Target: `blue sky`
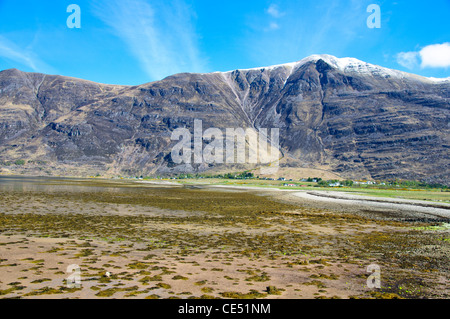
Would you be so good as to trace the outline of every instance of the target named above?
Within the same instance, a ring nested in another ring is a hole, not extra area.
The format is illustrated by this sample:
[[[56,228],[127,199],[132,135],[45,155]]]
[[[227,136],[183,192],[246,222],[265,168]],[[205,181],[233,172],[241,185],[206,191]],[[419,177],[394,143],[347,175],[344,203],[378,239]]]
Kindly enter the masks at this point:
[[[353,57],[374,64],[431,77],[450,77],[450,0],[421,1],[417,0],[377,1],[372,0],[324,1],[294,0],[272,1],[242,0],[213,1],[199,0],[108,0],[32,1],[0,0],[0,70],[15,68],[25,71],[66,75],[103,83],[133,85],[154,81],[178,72],[197,72],[202,73],[273,65],[297,61],[312,54],[330,54],[339,57]],[[367,18],[372,14],[366,10],[370,4],[378,4],[381,10],[381,28],[367,28]],[[81,28],[69,28],[66,22],[71,13],[66,10],[70,4],[77,4],[81,10]]]

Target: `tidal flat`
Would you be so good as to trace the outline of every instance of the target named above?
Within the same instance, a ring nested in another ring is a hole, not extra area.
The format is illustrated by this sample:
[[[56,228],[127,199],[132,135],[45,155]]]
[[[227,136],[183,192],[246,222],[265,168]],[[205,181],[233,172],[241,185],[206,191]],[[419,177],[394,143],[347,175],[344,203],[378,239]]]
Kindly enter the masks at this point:
[[[317,205],[305,199],[267,189],[219,189],[205,186],[146,184],[123,180],[32,178],[0,177],[0,298],[136,298],[149,299],[190,298],[285,299],[339,298],[450,298],[450,229],[446,220],[403,218],[379,211],[373,212],[328,204]],[[81,287],[72,287],[67,285],[71,264],[80,268]],[[375,288],[370,285],[369,265],[379,265],[381,287]]]

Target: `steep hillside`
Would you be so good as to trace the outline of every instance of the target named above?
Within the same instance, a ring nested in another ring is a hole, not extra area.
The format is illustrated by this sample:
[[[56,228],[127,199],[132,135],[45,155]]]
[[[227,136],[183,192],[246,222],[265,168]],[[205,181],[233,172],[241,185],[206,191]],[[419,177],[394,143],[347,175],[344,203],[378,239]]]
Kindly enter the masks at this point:
[[[214,127],[225,132],[226,128],[278,128],[280,132],[280,148],[283,155],[282,166],[291,168],[328,170],[345,178],[387,179],[392,178],[413,179],[449,184],[450,110],[450,81],[426,78],[380,67],[351,58],[340,59],[327,55],[315,55],[294,63],[263,68],[204,74],[176,74],[160,81],[131,87],[107,85],[65,77],[21,72],[14,69],[0,72],[0,166],[3,173],[34,173],[68,175],[86,175],[105,174],[136,175],[165,174],[190,171],[241,169],[251,165],[235,165],[231,167],[203,164],[190,166],[173,164],[170,153],[176,142],[169,139],[176,128],[187,128],[193,133],[194,119],[203,120],[203,130]],[[10,164],[20,159],[25,160],[25,165]]]

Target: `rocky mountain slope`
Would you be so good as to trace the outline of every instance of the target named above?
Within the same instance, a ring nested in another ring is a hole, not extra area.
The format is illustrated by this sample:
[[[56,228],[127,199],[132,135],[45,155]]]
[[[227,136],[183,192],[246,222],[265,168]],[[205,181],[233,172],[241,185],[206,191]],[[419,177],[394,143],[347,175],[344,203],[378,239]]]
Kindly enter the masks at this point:
[[[193,132],[194,119],[203,120],[203,130],[212,127],[221,129],[232,128],[279,128],[283,167],[299,168],[315,168],[331,171],[345,178],[362,179],[412,179],[449,184],[450,110],[450,80],[426,78],[369,64],[352,58],[339,59],[328,55],[314,55],[298,62],[263,68],[204,74],[177,74],[159,81],[136,86],[118,86],[101,84],[67,77],[23,72],[13,69],[0,72],[0,166],[3,173],[34,173],[66,175],[160,175],[188,171],[192,168],[172,163],[170,153],[176,143],[169,138],[176,128],[185,127]],[[246,165],[230,167],[203,164],[193,166],[192,171],[204,171],[222,169],[243,169]]]

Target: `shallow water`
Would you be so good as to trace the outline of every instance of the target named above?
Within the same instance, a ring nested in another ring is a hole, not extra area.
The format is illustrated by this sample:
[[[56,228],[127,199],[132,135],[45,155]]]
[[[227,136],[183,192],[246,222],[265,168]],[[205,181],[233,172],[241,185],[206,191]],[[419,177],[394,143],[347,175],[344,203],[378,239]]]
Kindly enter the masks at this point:
[[[38,202],[41,207],[46,204],[51,208],[52,204],[59,203],[78,203],[81,212],[89,206],[89,211],[92,212],[92,205],[100,205],[99,210],[107,204],[118,205],[133,205],[138,211],[145,212],[148,207],[177,211],[240,214],[280,211],[295,209],[297,206],[278,202],[266,196],[261,196],[254,192],[244,191],[232,191],[212,188],[200,185],[194,187],[190,186],[142,183],[141,181],[94,179],[60,178],[44,177],[0,176],[0,197],[6,206],[10,207],[10,213],[19,201],[28,206]],[[49,212],[65,213],[62,207],[56,211],[49,209]]]
[[[29,191],[36,192],[78,191],[89,191],[112,190],[112,188],[102,187],[96,186],[97,180],[92,183],[87,182],[90,180],[65,178],[61,177],[56,178],[54,177],[39,177],[17,176],[0,176],[0,190],[7,191],[12,191],[10,190],[29,192]]]

